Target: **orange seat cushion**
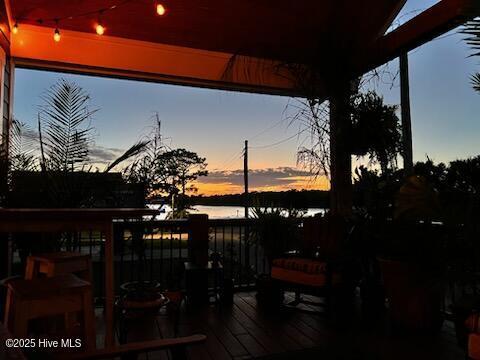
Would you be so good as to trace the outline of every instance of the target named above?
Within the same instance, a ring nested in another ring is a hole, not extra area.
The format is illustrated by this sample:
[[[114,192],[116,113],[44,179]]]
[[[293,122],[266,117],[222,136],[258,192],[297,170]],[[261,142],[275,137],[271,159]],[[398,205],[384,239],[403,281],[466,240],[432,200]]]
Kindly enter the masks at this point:
[[[326,263],[316,260],[301,258],[282,258],[273,260],[272,264],[271,275],[272,278],[278,280],[291,283],[309,286],[321,287],[326,285],[327,281],[326,272]],[[332,283],[337,285],[340,281],[340,275],[334,273],[332,277]]]
[[[468,346],[468,355],[470,359],[476,360],[480,360],[480,334],[476,333],[473,333],[469,335]]]
[[[326,263],[321,261],[303,258],[279,258],[273,260],[273,266],[285,269],[299,271],[310,274],[325,274],[326,270]]]

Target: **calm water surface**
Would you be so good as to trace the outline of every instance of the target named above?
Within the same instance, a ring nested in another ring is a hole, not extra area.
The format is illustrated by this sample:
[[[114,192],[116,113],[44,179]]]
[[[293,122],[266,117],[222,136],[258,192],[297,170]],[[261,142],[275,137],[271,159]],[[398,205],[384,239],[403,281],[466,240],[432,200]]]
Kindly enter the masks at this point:
[[[227,218],[244,218],[244,208],[239,206],[217,206],[195,205],[191,211],[192,213],[207,214],[210,218],[214,219]],[[155,209],[159,209],[163,212],[156,219],[162,220],[166,218],[168,214],[171,210],[171,206],[162,206],[153,204],[148,206]],[[306,216],[312,216],[318,213],[324,212],[324,209],[320,208],[308,208],[307,211]],[[250,214],[254,214],[251,208],[250,210]]]

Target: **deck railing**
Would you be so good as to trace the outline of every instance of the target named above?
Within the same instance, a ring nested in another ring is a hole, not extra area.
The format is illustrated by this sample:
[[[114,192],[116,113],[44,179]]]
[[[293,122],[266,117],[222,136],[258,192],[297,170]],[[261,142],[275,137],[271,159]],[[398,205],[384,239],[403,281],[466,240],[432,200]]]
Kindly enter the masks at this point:
[[[122,283],[141,279],[160,282],[163,288],[183,287],[183,263],[189,259],[188,246],[190,239],[190,231],[189,220],[132,221],[126,222],[119,221],[114,223],[115,275],[115,282],[118,289]],[[233,280],[237,288],[245,289],[253,286],[257,275],[269,273],[269,266],[256,231],[258,223],[255,219],[209,219],[209,253],[221,253],[225,277]],[[103,296],[104,282],[104,240],[101,233],[93,231],[76,234],[63,234],[60,246],[62,250],[77,251],[91,255],[94,273],[95,294],[99,297]],[[449,306],[463,296],[480,294],[480,271],[469,270],[451,272],[446,285],[445,310],[449,311]],[[21,274],[23,265],[20,261],[21,253],[18,248],[12,248],[12,274]],[[295,223],[299,232],[302,231],[302,222],[299,218]]]
[[[141,279],[161,282],[162,288],[183,287],[183,263],[188,260],[188,245],[191,235],[189,221],[184,220],[126,221],[114,222],[115,280],[117,288],[123,283]],[[208,219],[209,235],[209,253],[220,253],[222,260],[225,278],[233,279],[236,288],[249,288],[254,284],[256,275],[269,273],[269,266],[256,233],[257,220],[253,219],[243,219]],[[92,260],[96,295],[101,297],[104,287],[104,239],[101,233],[94,231],[85,231],[78,234],[63,234],[60,246],[61,250],[76,251],[91,255]],[[13,253],[13,273],[20,274],[24,265],[20,263],[21,254],[18,250]],[[297,226],[301,230],[301,222],[297,221]]]

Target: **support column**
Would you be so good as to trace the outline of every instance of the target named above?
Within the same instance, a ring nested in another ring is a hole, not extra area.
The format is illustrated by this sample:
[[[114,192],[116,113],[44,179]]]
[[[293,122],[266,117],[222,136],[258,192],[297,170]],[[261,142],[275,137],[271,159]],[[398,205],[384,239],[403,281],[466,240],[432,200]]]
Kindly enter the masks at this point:
[[[408,53],[405,52],[401,54],[399,58],[400,76],[401,104],[402,141],[403,142],[402,153],[405,175],[407,176],[413,174],[413,146],[412,142],[411,119],[410,104],[409,81],[408,58]]]
[[[198,266],[205,266],[208,264],[209,256],[208,252],[209,250],[209,231],[208,214],[190,214],[188,219],[189,233],[188,245],[189,251],[189,261]]]
[[[8,168],[8,157],[9,131],[12,114],[11,108],[12,104],[11,98],[13,86],[12,73],[12,69],[8,55],[3,47],[0,47],[0,206],[5,206],[6,196],[8,188],[7,176]],[[0,279],[10,275],[10,252],[8,234],[4,234],[0,233]]]
[[[8,137],[12,113],[12,103],[11,98],[13,87],[13,70],[9,58],[9,46],[8,39],[1,30],[0,33],[0,206],[6,206],[5,202],[6,194],[8,187],[7,177],[8,165],[8,147],[9,141]],[[11,275],[11,240],[8,233],[0,233],[0,278],[4,278]],[[6,288],[0,289],[0,315],[3,319],[3,311],[5,307],[2,300],[5,298],[4,292]]]
[[[352,199],[353,195],[352,186],[352,176],[351,153],[349,143],[349,135],[351,124],[349,106],[351,89],[348,82],[335,87],[330,98],[330,172],[331,178],[330,201],[330,209],[332,214],[347,216],[351,215],[352,211]]]

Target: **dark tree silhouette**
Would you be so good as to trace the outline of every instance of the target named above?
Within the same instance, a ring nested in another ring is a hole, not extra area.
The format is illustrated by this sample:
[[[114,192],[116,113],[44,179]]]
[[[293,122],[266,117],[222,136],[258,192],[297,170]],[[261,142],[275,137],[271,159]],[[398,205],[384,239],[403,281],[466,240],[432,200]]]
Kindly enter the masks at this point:
[[[186,205],[185,201],[187,192],[196,192],[197,189],[193,182],[199,177],[208,175],[206,168],[206,159],[193,152],[181,148],[168,151],[161,154],[158,158],[157,170],[158,176],[162,180],[155,186],[155,190],[168,194],[170,200],[178,199],[174,204],[174,209],[180,211],[185,209]]]

